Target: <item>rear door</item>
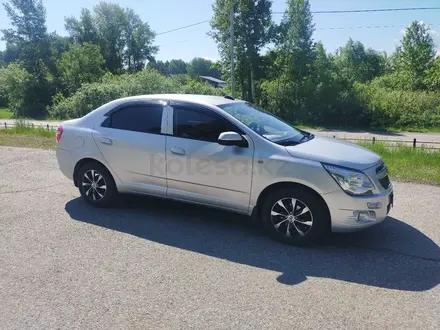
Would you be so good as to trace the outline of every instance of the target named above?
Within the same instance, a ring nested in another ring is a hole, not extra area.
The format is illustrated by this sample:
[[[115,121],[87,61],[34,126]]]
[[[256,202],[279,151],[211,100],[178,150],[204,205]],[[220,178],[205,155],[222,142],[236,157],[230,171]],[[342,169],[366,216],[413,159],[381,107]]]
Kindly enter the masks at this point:
[[[151,103],[137,102],[135,103],[128,103],[111,111],[100,127],[95,128],[94,138],[101,152],[108,163],[123,183],[122,190],[136,192],[147,193],[162,196],[166,196],[166,177],[165,154],[166,137],[165,133],[166,127],[166,116],[163,105],[159,103]]]

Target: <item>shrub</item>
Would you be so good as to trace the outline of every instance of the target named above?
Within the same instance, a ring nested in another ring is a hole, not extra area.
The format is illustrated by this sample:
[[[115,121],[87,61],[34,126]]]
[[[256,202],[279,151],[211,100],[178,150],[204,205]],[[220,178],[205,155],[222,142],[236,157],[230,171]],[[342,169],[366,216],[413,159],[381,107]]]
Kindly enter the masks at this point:
[[[87,43],[82,45],[72,44],[69,50],[62,54],[56,65],[62,82],[69,94],[75,92],[83,83],[91,83],[99,80],[104,75],[104,71],[102,68],[105,62],[105,60],[101,54],[99,46]]]
[[[368,114],[364,112],[357,102],[353,88],[340,88],[339,82],[332,80],[325,82],[316,82],[311,81],[304,85],[306,88],[302,95],[293,88],[287,81],[281,79],[274,81],[264,81],[260,86],[261,93],[260,99],[260,103],[266,110],[274,113],[287,121],[298,124],[337,126],[341,125],[352,126],[359,126],[368,125],[370,121]],[[294,103],[294,96],[298,97],[298,101]]]
[[[0,92],[3,96],[7,95],[7,102],[9,109],[13,112],[15,117],[44,117],[46,113],[46,106],[50,101],[53,90],[53,86],[51,82],[44,78],[38,80],[24,68],[19,64],[14,62],[9,64],[6,68],[0,68],[0,86],[2,86]]]
[[[378,127],[408,127],[421,128],[436,127],[440,126],[440,92],[413,91],[393,90],[381,87],[373,81],[371,84],[359,84],[355,85],[358,101],[363,108],[371,115],[372,121],[372,125]]]
[[[130,96],[152,94],[175,93],[217,95],[222,95],[223,91],[219,89],[214,88],[207,84],[191,80],[186,80],[181,77],[165,77],[158,72],[152,69],[146,69],[135,74],[127,74],[119,76],[115,76],[108,74],[104,76],[102,82],[84,85],[71,97],[65,98],[58,96],[56,100],[54,98],[54,105],[50,112],[53,117],[63,119],[80,117],[106,103],[118,98]]]

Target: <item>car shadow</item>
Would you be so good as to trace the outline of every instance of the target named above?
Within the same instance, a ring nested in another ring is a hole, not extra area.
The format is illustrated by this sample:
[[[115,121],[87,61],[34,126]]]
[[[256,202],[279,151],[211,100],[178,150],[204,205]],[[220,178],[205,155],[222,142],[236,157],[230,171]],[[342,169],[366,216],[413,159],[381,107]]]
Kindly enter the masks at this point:
[[[117,207],[110,209],[98,209],[88,205],[80,198],[72,200],[65,205],[65,209],[72,219],[133,235],[148,240],[234,262],[274,271],[282,273],[276,278],[280,283],[291,285],[301,283],[309,277],[320,277],[384,288],[409,291],[422,291],[431,289],[440,283],[440,247],[428,237],[413,227],[400,220],[389,217],[386,221],[362,232],[347,234],[330,234],[317,245],[309,247],[294,247],[275,242],[266,237],[263,229],[248,217],[203,207],[148,197],[124,196]]]

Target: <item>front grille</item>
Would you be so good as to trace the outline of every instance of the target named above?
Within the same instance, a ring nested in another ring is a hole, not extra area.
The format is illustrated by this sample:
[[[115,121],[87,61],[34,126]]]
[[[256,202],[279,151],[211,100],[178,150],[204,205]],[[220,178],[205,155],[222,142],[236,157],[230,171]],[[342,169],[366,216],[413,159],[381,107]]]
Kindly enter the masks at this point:
[[[377,168],[376,169],[376,173],[378,177],[378,179],[380,183],[384,189],[388,189],[390,187],[391,183],[389,179],[388,172],[386,166],[383,164],[382,164]]]

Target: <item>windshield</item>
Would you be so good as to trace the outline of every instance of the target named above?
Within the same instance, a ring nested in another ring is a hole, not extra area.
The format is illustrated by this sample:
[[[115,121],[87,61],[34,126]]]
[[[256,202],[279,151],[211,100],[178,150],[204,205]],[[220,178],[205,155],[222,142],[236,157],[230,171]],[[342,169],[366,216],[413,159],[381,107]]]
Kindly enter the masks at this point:
[[[267,139],[275,143],[286,145],[296,144],[307,141],[313,137],[312,134],[299,130],[290,125],[273,115],[249,103],[241,102],[235,102],[237,103],[232,103],[221,105],[219,107],[243,123],[255,132]]]

